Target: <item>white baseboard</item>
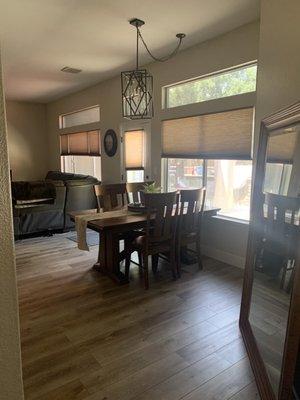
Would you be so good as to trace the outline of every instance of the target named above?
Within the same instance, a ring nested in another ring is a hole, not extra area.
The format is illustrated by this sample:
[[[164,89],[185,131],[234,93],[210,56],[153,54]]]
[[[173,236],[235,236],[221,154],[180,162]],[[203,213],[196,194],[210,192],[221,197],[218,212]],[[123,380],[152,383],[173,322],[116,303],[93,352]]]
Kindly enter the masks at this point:
[[[245,257],[238,256],[238,255],[223,251],[213,247],[205,245],[201,245],[202,254],[215,259],[223,262],[237,267],[243,269],[245,268]]]

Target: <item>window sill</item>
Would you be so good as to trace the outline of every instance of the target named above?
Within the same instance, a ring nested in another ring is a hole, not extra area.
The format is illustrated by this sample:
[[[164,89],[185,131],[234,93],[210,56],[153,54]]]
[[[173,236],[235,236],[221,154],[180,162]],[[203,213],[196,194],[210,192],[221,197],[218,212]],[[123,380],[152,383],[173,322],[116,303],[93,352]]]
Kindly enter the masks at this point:
[[[222,220],[223,221],[227,221],[233,223],[241,224],[249,226],[249,220],[245,220],[232,217],[221,215],[219,214],[212,217],[214,219]]]

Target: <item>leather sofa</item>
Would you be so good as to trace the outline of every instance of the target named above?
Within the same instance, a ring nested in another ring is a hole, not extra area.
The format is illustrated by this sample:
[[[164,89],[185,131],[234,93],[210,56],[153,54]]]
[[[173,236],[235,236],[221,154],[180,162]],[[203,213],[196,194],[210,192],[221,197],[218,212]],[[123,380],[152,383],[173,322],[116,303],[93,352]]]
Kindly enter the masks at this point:
[[[88,209],[97,208],[97,202],[94,190],[94,184],[99,183],[97,179],[91,176],[75,174],[63,173],[59,171],[49,171],[45,177],[45,181],[50,183],[55,186],[55,198],[52,204],[43,204],[31,205],[31,204],[19,206],[14,204],[13,208],[14,224],[14,229],[15,237],[21,237],[25,235],[36,233],[40,233],[52,231],[65,231],[74,227],[74,223],[69,219],[68,212]]]

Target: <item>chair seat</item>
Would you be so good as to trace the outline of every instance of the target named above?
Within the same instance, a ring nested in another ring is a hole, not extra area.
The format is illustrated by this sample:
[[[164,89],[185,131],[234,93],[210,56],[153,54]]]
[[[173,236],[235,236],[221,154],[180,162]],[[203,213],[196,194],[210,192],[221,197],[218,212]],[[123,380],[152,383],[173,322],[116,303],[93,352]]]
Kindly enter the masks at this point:
[[[149,244],[149,254],[157,254],[161,252],[168,252],[170,249],[170,240],[165,240],[167,241],[159,242],[153,242]],[[138,251],[142,251],[146,246],[146,236],[142,235],[143,236],[139,236],[134,239],[131,245],[134,250]]]
[[[197,232],[184,232],[180,233],[180,243],[183,245],[190,244],[188,243],[193,243],[197,240],[198,234]]]

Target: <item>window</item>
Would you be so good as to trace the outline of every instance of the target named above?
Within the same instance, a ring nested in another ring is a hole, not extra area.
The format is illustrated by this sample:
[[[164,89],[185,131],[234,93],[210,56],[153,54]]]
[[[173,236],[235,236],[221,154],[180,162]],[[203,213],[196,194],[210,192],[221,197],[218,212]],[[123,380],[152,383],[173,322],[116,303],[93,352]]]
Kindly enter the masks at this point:
[[[87,131],[77,132],[66,134],[60,134],[60,151],[61,155],[71,155],[94,156],[100,156],[101,141],[100,134],[100,130],[96,130],[92,131]]]
[[[221,208],[220,214],[226,216],[234,218],[248,220],[250,212],[251,181],[252,169],[252,161],[248,160],[210,160],[188,159],[174,159],[166,159],[166,168],[167,190],[170,191],[184,189],[191,189],[206,186],[207,191],[206,196],[206,206],[212,207]]]
[[[144,171],[145,147],[145,133],[142,129],[140,130],[130,130],[124,132],[124,156],[125,160],[126,180],[128,182],[144,182]]]
[[[61,156],[61,168],[63,172],[73,173],[86,175],[90,175],[96,178],[100,181],[101,179],[101,163],[100,156],[87,156],[70,155],[66,156]]]
[[[84,109],[70,113],[66,114],[60,116],[59,121],[60,129],[61,129],[92,123],[101,121],[100,120],[100,109],[98,105]]]
[[[203,186],[203,160],[194,159],[186,159],[168,158],[167,161],[167,173],[168,191],[172,191],[177,190],[188,188],[198,188]]]
[[[202,115],[193,115],[195,111],[191,109],[190,116],[162,121],[162,157],[166,159],[164,175],[168,191],[186,188],[198,188],[202,186],[206,186],[206,205],[222,209],[219,214],[238,219],[249,219],[251,190],[252,168],[251,154],[254,112],[253,106],[244,108],[228,110]],[[164,88],[165,102],[165,107],[169,108],[186,105],[256,91],[256,78],[257,68],[256,64],[250,64],[169,86]]]
[[[264,191],[267,192],[284,195],[287,195],[291,177],[292,170],[293,164],[275,163],[266,163],[266,168],[264,186]]]
[[[198,188],[205,185],[207,189],[206,198],[206,204],[212,207],[221,208],[220,214],[239,219],[249,219],[252,167],[251,154],[252,132],[253,126],[253,107],[234,110],[162,121],[162,156],[167,159],[167,190],[174,190],[186,188]]]
[[[256,91],[256,80],[257,68],[256,64],[253,64],[229,70],[225,72],[215,73],[211,75],[202,77],[185,82],[172,85],[164,88],[165,104],[165,108],[171,108],[205,101],[252,92]]]
[[[252,160],[210,160],[166,158],[164,162],[165,169],[163,172],[165,175],[166,189],[169,191],[206,187],[206,205],[209,207],[215,207],[221,209],[219,214],[227,217],[244,220],[249,220],[250,214],[251,185],[252,175]],[[287,195],[290,186],[292,169],[292,164],[282,163],[266,163],[266,169],[264,187],[264,191],[278,194]]]
[[[251,183],[252,171],[252,161],[248,160],[207,160],[207,167],[206,186],[207,190],[206,199],[206,206],[221,208],[220,214],[237,219],[249,220],[250,212]]]
[[[126,181],[130,183],[137,182],[144,182],[144,170],[127,170],[126,173]]]
[[[101,161],[100,156],[101,142],[100,131],[94,130],[96,131],[79,132],[60,135],[61,170],[64,172],[74,173],[95,176],[98,180],[101,180]]]
[[[95,176],[98,180],[101,180],[101,160],[100,156],[101,144],[100,130],[95,130],[93,131],[84,131],[69,133],[60,134],[61,171],[65,172]],[[66,114],[60,115],[59,120],[59,128],[62,129],[98,122],[100,121],[100,109],[98,105]]]
[[[188,158],[193,159],[197,158],[210,159],[251,159],[251,150],[253,123],[253,107],[245,108],[190,117],[180,118],[162,121],[162,155],[166,158]]]

